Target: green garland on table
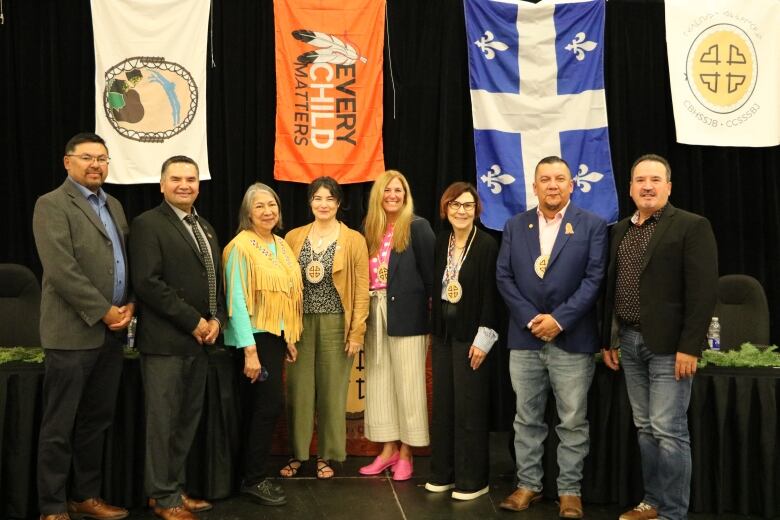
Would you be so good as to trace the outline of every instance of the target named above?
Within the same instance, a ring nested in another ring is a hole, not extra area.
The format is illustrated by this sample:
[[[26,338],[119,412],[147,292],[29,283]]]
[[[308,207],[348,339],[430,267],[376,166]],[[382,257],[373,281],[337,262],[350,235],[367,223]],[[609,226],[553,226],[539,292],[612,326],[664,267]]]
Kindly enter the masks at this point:
[[[18,361],[32,363],[42,363],[44,360],[44,353],[42,348],[22,347],[12,347],[10,348],[0,348],[0,365],[11,362]]]
[[[699,367],[703,367],[709,364],[724,367],[780,367],[780,352],[776,351],[778,347],[774,345],[761,350],[751,343],[743,343],[738,350],[722,351],[705,350],[699,363]]]
[[[0,347],[0,365],[11,362],[43,363],[44,359],[44,349],[37,347]],[[124,347],[124,358],[133,359],[139,357],[139,353],[136,349],[131,349]]]
[[[780,368],[780,352],[777,352],[778,347],[775,345],[764,348],[759,348],[750,343],[743,343],[740,348],[728,351],[715,351],[707,349],[703,351],[702,356],[698,363],[698,368],[703,368],[709,364],[722,367],[742,367],[746,368],[765,367],[773,367]],[[603,357],[600,351],[596,356],[596,362],[603,363]]]

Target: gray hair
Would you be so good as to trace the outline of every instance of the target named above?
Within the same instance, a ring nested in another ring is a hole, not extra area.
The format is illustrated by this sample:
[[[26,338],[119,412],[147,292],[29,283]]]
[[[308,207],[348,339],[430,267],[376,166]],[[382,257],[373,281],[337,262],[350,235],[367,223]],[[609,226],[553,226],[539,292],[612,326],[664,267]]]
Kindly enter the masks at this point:
[[[253,201],[257,192],[263,191],[271,194],[277,204],[279,212],[279,216],[277,224],[273,231],[283,228],[283,225],[280,200],[278,194],[269,186],[263,183],[257,182],[248,187],[244,195],[239,211],[237,233],[246,230],[252,230],[251,214]]]

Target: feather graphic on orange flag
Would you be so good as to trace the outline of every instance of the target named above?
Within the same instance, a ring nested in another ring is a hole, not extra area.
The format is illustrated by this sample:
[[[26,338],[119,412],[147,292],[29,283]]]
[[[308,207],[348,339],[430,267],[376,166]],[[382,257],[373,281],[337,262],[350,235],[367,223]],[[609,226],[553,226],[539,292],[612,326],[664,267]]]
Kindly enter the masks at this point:
[[[296,39],[302,41],[320,49],[302,54],[297,59],[303,63],[329,63],[341,65],[352,65],[359,59],[362,63],[367,63],[367,58],[359,55],[353,46],[343,41],[337,37],[326,33],[308,30],[294,30],[291,35]]]

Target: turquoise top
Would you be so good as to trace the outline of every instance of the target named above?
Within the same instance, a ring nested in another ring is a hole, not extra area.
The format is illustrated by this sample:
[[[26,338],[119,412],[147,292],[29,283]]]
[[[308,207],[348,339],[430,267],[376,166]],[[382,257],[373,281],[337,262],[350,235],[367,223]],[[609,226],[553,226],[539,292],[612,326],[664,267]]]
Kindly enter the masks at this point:
[[[253,327],[248,313],[241,283],[246,275],[246,265],[244,261],[237,262],[235,258],[236,252],[234,248],[228,256],[226,265],[227,281],[230,285],[227,289],[228,307],[233,311],[224,330],[224,345],[233,346],[240,348],[255,345],[254,333],[266,333],[268,332]],[[275,243],[266,245],[273,254],[277,254]]]

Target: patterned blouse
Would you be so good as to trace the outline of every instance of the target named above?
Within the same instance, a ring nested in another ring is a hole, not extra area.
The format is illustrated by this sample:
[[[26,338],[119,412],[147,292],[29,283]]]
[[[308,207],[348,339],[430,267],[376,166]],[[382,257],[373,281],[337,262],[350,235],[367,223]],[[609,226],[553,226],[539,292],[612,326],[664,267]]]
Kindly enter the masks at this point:
[[[301,267],[303,278],[303,309],[305,314],[343,313],[344,309],[338,293],[333,282],[332,274],[334,257],[337,245],[337,241],[332,242],[324,251],[318,254],[313,252],[309,238],[307,237],[302,247],[298,260]],[[312,283],[307,280],[305,270],[306,266],[312,259],[320,261],[323,265],[325,271],[323,279],[317,283]]]

